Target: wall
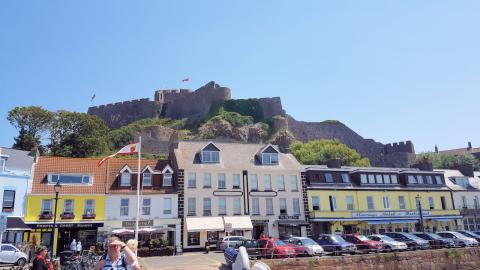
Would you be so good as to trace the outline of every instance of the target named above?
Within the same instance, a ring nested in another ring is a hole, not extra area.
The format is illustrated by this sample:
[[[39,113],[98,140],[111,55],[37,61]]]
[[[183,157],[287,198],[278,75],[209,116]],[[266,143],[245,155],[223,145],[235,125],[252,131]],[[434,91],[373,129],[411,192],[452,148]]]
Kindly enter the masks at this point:
[[[470,248],[466,249],[432,250],[409,252],[368,255],[317,258],[278,259],[276,260],[264,260],[265,263],[270,266],[271,270],[292,270],[290,269],[302,270],[382,270],[386,269],[391,270],[448,270],[452,269],[473,270],[480,269],[480,248]]]
[[[15,196],[14,207],[13,212],[9,213],[3,213],[11,216],[16,216],[23,217],[25,213],[26,205],[26,198],[29,181],[31,181],[30,176],[16,176],[4,174],[0,174],[0,195],[3,201],[4,190],[15,190]]]
[[[124,126],[141,119],[150,118],[155,118],[159,116],[161,109],[161,105],[155,102],[156,101],[151,101],[147,98],[144,99],[134,100],[104,105],[93,107],[88,107],[88,114],[97,116],[102,119],[109,128],[117,128]]]
[[[105,211],[105,216],[106,220],[136,220],[136,213],[137,195],[106,195],[106,203],[109,207]],[[151,207],[149,216],[141,215],[140,216],[141,219],[177,219],[178,215],[177,207],[178,203],[178,194],[166,194],[164,195],[142,195],[142,198],[151,198]],[[129,216],[120,216],[120,202],[122,198],[129,198]],[[163,214],[164,207],[163,200],[165,198],[171,198],[172,202],[171,215]],[[139,202],[142,204],[142,201]]]

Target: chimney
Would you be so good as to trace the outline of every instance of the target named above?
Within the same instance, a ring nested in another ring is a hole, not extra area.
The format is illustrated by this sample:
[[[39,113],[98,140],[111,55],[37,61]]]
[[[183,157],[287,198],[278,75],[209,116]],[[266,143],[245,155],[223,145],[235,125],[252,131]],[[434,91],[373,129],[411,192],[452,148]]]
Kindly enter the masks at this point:
[[[438,147],[439,146],[435,145],[435,153],[438,153],[439,152]]]
[[[474,169],[472,164],[464,164],[460,165],[457,165],[453,167],[458,170],[465,176],[470,177],[474,177]]]
[[[471,142],[468,142],[468,145],[467,150],[472,150],[472,146]]]
[[[326,164],[328,168],[341,168],[341,160],[338,158],[333,158],[335,159],[331,159],[326,162],[328,164]]]

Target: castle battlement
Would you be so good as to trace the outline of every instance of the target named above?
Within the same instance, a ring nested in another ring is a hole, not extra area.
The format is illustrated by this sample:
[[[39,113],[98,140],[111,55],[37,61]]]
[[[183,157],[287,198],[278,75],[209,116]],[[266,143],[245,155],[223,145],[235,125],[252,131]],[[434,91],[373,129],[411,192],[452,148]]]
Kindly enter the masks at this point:
[[[122,106],[126,105],[125,106],[133,105],[142,104],[150,102],[150,99],[148,98],[141,98],[143,99],[138,99],[120,102],[113,103],[96,106],[89,107],[88,110],[89,112],[93,110],[103,110],[116,107]]]
[[[384,153],[386,154],[390,154],[400,152],[415,153],[413,143],[410,141],[400,141],[402,142],[397,142],[386,144],[385,143],[384,149]]]

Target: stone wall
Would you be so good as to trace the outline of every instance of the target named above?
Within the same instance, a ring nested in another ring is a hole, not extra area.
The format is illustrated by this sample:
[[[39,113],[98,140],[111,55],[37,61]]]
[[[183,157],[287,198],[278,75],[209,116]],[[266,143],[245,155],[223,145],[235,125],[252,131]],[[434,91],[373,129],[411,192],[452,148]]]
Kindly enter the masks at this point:
[[[268,98],[262,98],[256,99],[262,108],[263,114],[264,119],[268,120],[277,115],[284,116],[286,114],[283,108],[280,97],[272,97]]]
[[[161,105],[147,98],[145,99],[133,100],[129,101],[121,102],[93,107],[88,108],[88,114],[97,116],[103,120],[108,127],[112,128],[116,128],[124,126],[141,119],[150,118],[154,118],[159,116],[161,109]]]
[[[362,270],[458,270],[476,270],[480,269],[480,248],[469,248],[465,249],[445,249],[407,252],[349,256],[314,258],[304,258],[286,259],[268,260],[262,261],[270,266],[271,270]]]

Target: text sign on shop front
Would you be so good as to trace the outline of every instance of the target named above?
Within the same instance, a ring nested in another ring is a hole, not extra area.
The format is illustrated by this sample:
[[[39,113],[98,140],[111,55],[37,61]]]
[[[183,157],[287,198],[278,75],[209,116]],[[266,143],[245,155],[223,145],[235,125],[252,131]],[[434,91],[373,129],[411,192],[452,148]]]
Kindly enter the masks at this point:
[[[139,227],[152,227],[153,225],[153,220],[139,220]],[[136,225],[136,221],[122,221],[122,227],[125,228],[134,228]]]
[[[410,217],[419,218],[419,211],[386,211],[382,212],[353,212],[352,214],[352,218],[391,218]],[[431,216],[431,211],[422,211],[423,216]]]
[[[229,232],[228,233],[232,232],[232,223],[225,223],[224,228],[225,226],[225,232]]]

